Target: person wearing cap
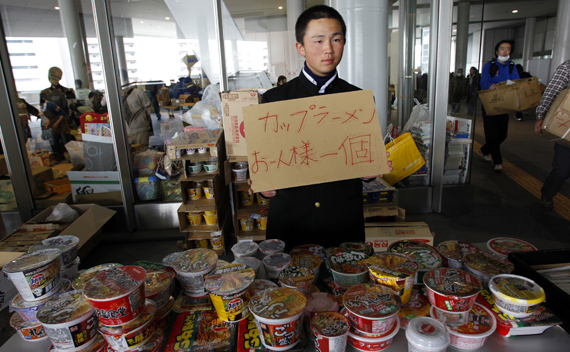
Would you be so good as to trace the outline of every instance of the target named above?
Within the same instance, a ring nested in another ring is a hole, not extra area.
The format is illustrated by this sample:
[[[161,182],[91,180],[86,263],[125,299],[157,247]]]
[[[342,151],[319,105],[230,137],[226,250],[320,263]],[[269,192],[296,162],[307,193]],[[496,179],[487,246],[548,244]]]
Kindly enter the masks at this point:
[[[178,99],[179,97],[187,86],[187,85],[191,84],[192,81],[190,77],[186,77],[182,79],[181,80],[173,89],[173,94],[175,99]]]
[[[65,150],[65,146],[71,139],[70,133],[70,128],[67,120],[69,117],[67,113],[53,102],[47,101],[44,115],[48,120],[44,128],[47,129],[51,128],[53,141],[52,145],[57,158],[63,159]]]
[[[40,92],[40,105],[43,110],[47,101],[53,102],[67,113],[69,113],[69,111],[67,99],[76,99],[73,89],[64,87],[59,83],[62,77],[62,71],[60,68],[53,66],[48,71],[48,79],[51,85],[45,89]]]
[[[200,90],[201,90],[199,86],[195,85],[193,81],[190,77],[186,77],[184,80],[184,87],[181,91],[180,94],[192,95],[201,97]]]

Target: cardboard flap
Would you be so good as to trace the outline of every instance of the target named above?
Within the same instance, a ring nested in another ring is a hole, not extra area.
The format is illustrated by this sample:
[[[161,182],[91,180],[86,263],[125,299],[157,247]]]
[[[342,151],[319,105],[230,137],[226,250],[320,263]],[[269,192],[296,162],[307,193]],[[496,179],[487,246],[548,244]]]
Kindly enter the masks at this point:
[[[3,265],[10,261],[15,259],[26,253],[20,252],[0,252],[0,267],[3,267]]]
[[[80,248],[86,243],[89,238],[103,227],[105,223],[113,217],[116,212],[107,208],[94,204],[90,204],[91,209],[85,212],[81,217],[82,221],[77,221],[77,220],[67,227],[67,229],[62,232],[61,235],[72,234],[80,239],[79,248]]]

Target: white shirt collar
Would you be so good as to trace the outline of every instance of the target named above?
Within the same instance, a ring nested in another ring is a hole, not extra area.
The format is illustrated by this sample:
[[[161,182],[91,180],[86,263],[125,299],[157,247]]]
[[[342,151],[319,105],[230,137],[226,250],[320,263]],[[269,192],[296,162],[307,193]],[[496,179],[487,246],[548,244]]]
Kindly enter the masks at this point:
[[[336,71],[335,74],[319,89],[319,93],[321,94],[325,92],[326,87],[336,78],[338,73]],[[314,85],[318,85],[317,84],[316,80],[307,73],[303,67],[303,73],[309,81],[313,83]]]

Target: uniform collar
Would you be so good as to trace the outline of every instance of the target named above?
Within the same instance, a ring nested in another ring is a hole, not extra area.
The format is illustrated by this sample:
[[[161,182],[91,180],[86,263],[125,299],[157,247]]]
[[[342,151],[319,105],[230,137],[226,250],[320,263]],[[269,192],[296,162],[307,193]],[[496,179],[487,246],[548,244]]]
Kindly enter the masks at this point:
[[[323,77],[315,75],[308,67],[306,61],[302,72],[304,75],[311,83],[319,88],[318,93],[323,94],[325,90],[334,80],[337,76],[337,71],[336,69],[328,75]]]

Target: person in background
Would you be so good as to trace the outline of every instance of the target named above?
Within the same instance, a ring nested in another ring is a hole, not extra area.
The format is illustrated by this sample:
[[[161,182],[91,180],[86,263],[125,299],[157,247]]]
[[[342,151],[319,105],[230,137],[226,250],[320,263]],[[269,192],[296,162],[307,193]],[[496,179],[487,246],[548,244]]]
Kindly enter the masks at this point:
[[[468,98],[467,103],[468,101],[468,115],[473,115],[475,112],[477,104],[480,78],[480,75],[478,71],[475,67],[471,67],[470,72],[468,78],[468,89],[467,94]]]
[[[71,88],[67,88],[63,86],[59,83],[62,77],[62,71],[60,68],[53,66],[48,71],[48,79],[51,85],[45,89],[40,92],[40,105],[43,111],[45,108],[45,104],[47,101],[51,101],[61,108],[65,113],[69,114],[69,111],[67,99],[75,99],[75,94]]]
[[[157,118],[157,120],[161,120],[160,107],[158,101],[157,93],[158,93],[162,86],[162,84],[148,84],[147,83],[145,92],[152,105],[155,114]]]
[[[79,79],[75,79],[76,90],[76,94],[77,102],[83,105],[86,105],[86,101],[90,98],[89,97],[90,90],[82,87],[83,82]]]
[[[462,100],[464,100],[467,95],[468,82],[467,81],[463,74],[463,68],[457,68],[457,74],[451,79],[450,86],[449,100],[452,104],[452,114],[458,114],[460,111]]]
[[[48,120],[44,128],[46,129],[51,128],[53,141],[52,145],[55,159],[59,161],[64,160],[65,146],[71,139],[70,133],[70,128],[68,123],[69,115],[62,109],[53,102],[47,102],[45,112],[44,110],[44,115]]]
[[[480,85],[482,90],[496,90],[498,83],[510,80],[520,79],[520,77],[514,63],[509,60],[513,45],[509,40],[502,40],[495,45],[495,57],[484,65],[482,71]],[[502,169],[502,157],[500,149],[500,145],[504,142],[508,134],[508,124],[509,118],[508,114],[488,116],[482,105],[482,113],[484,125],[484,131],[486,143],[479,150],[483,158],[488,161],[493,161],[495,171],[499,173]]]
[[[286,83],[287,83],[287,78],[285,76],[281,75],[280,77],[279,75],[277,82],[277,86],[280,86]]]
[[[545,209],[551,211],[554,206],[553,198],[561,189],[567,179],[570,178],[570,148],[558,143],[554,143],[554,157],[552,163],[552,170],[545,180],[541,192],[541,202]],[[536,116],[537,120],[534,127],[536,133],[542,133],[542,123],[548,111],[560,92],[570,86],[570,59],[557,67],[552,78],[549,83],[542,96],[540,104],[536,109]]]
[[[520,64],[516,64],[517,71],[519,72],[519,75],[521,79],[526,78],[531,78],[532,76],[529,72],[525,72],[523,66]],[[521,111],[517,111],[514,119],[517,121],[522,121],[523,119],[523,112]]]
[[[131,87],[125,91],[123,100],[125,98],[132,115],[130,122],[126,120],[129,133],[132,139],[132,144],[142,144],[146,147],[148,147],[150,138],[153,134],[152,121],[148,110],[151,106],[150,102],[145,93],[141,90],[135,87]]]
[[[186,77],[183,82],[184,82],[184,89],[183,87],[179,95],[193,95],[199,97],[200,99],[202,95],[200,92],[201,90],[199,86],[195,85],[193,81],[190,77]]]
[[[185,83],[187,83],[191,81],[190,77],[183,77],[185,78],[180,78],[179,82],[174,86],[173,91],[173,97],[174,99],[178,99],[181,93],[186,86],[185,87]]]

